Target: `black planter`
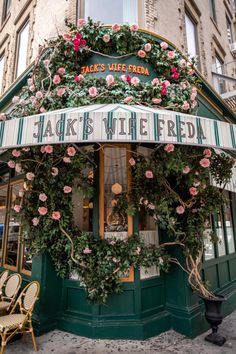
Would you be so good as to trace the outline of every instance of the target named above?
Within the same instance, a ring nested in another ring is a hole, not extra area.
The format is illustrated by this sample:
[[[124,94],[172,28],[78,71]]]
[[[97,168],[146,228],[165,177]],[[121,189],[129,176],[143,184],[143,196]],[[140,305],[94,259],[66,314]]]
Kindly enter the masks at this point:
[[[217,345],[221,346],[226,342],[226,338],[217,333],[218,327],[221,323],[223,319],[223,316],[221,310],[222,303],[225,299],[224,297],[220,295],[215,295],[218,297],[213,299],[207,298],[200,296],[203,300],[205,304],[205,317],[208,323],[211,325],[212,333],[205,337],[205,340]]]

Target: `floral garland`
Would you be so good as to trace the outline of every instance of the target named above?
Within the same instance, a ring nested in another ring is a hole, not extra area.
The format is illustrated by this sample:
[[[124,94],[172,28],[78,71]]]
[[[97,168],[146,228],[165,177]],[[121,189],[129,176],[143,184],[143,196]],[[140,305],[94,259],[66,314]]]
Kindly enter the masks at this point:
[[[14,108],[8,117],[20,117],[68,107],[75,107],[89,104],[104,103],[142,104],[159,108],[175,109],[188,113],[193,112],[197,107],[196,97],[198,80],[194,74],[194,60],[189,61],[183,58],[179,52],[170,48],[166,42],[159,43],[139,32],[137,25],[126,25],[120,26],[116,24],[109,29],[91,21],[78,20],[78,27],[67,22],[68,31],[54,40],[49,41],[41,51],[37,59],[27,86],[23,88],[21,95],[13,98]],[[137,77],[128,75],[114,76],[110,74],[105,77],[98,78],[88,74],[81,75],[81,67],[94,53],[113,58],[114,51],[120,58],[134,55],[139,59],[151,64],[157,75],[151,82],[143,82]],[[1,115],[1,119],[5,119],[6,115]]]

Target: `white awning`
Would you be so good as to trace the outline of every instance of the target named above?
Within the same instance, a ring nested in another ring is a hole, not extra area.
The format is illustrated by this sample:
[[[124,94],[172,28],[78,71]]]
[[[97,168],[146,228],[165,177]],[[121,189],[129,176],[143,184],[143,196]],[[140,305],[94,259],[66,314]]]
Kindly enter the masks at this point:
[[[46,144],[99,142],[106,142],[127,143],[131,142],[160,143],[166,143],[195,145],[213,147],[232,150],[236,150],[236,125],[220,121],[167,110],[155,109],[144,106],[115,104],[102,104],[69,109],[64,109],[36,115],[14,119],[0,123],[0,149]]]

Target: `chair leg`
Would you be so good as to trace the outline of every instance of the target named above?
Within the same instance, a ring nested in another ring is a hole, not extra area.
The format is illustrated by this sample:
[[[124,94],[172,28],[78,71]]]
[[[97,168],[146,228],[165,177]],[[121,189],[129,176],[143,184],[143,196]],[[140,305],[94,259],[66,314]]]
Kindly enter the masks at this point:
[[[6,341],[6,337],[4,333],[1,337],[1,350],[0,354],[3,354],[5,349],[6,344],[5,339]]]
[[[32,338],[32,340],[35,352],[36,351],[38,351],[37,345],[36,342],[34,333],[33,328],[31,323],[30,325],[30,330]]]

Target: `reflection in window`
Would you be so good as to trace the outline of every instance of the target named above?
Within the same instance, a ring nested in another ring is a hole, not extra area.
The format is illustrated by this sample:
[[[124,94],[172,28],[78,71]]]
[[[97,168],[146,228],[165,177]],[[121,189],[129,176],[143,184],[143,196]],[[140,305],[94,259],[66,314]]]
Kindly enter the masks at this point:
[[[138,23],[138,0],[117,0],[113,1],[109,0],[85,0],[84,2],[85,10],[85,14],[84,18],[86,19],[90,17],[95,21],[100,21],[106,24],[117,23],[128,23],[132,24],[134,23]]]
[[[18,34],[18,54],[17,61],[16,74],[16,78],[26,69],[27,63],[27,52],[28,46],[29,26],[29,22],[27,22]]]
[[[204,246],[205,250],[204,257],[206,261],[211,259],[215,258],[215,254],[214,245],[212,241],[211,240],[212,226],[211,221],[209,218],[207,221],[206,219],[205,225],[206,227],[204,233]]]
[[[224,214],[225,220],[226,232],[228,247],[228,252],[230,253],[234,253],[235,251],[234,238],[232,221],[231,208],[229,199],[227,198],[224,209]],[[229,195],[226,196],[229,197]]]
[[[8,232],[6,250],[5,259],[5,263],[8,265],[15,267],[17,266],[17,261],[18,247],[20,228],[20,224],[17,216],[13,209],[14,207],[15,201],[17,197],[19,194],[19,190],[23,188],[23,183],[21,182],[22,183],[12,185],[11,187],[10,194],[10,198],[11,206],[9,214],[9,217]]]
[[[3,187],[1,188],[0,189],[0,262],[2,259],[2,245],[5,227],[6,208],[7,204],[7,187]]]
[[[112,147],[106,147],[104,150],[104,232],[105,238],[116,237],[120,239],[125,239],[128,235],[128,218],[126,213],[127,205],[127,194],[128,190],[127,181],[127,157],[125,148]]]
[[[222,256],[226,254],[225,244],[224,235],[223,225],[222,216],[221,212],[218,212],[215,217],[216,231],[217,236],[219,241],[218,244],[218,252],[219,256]]]

